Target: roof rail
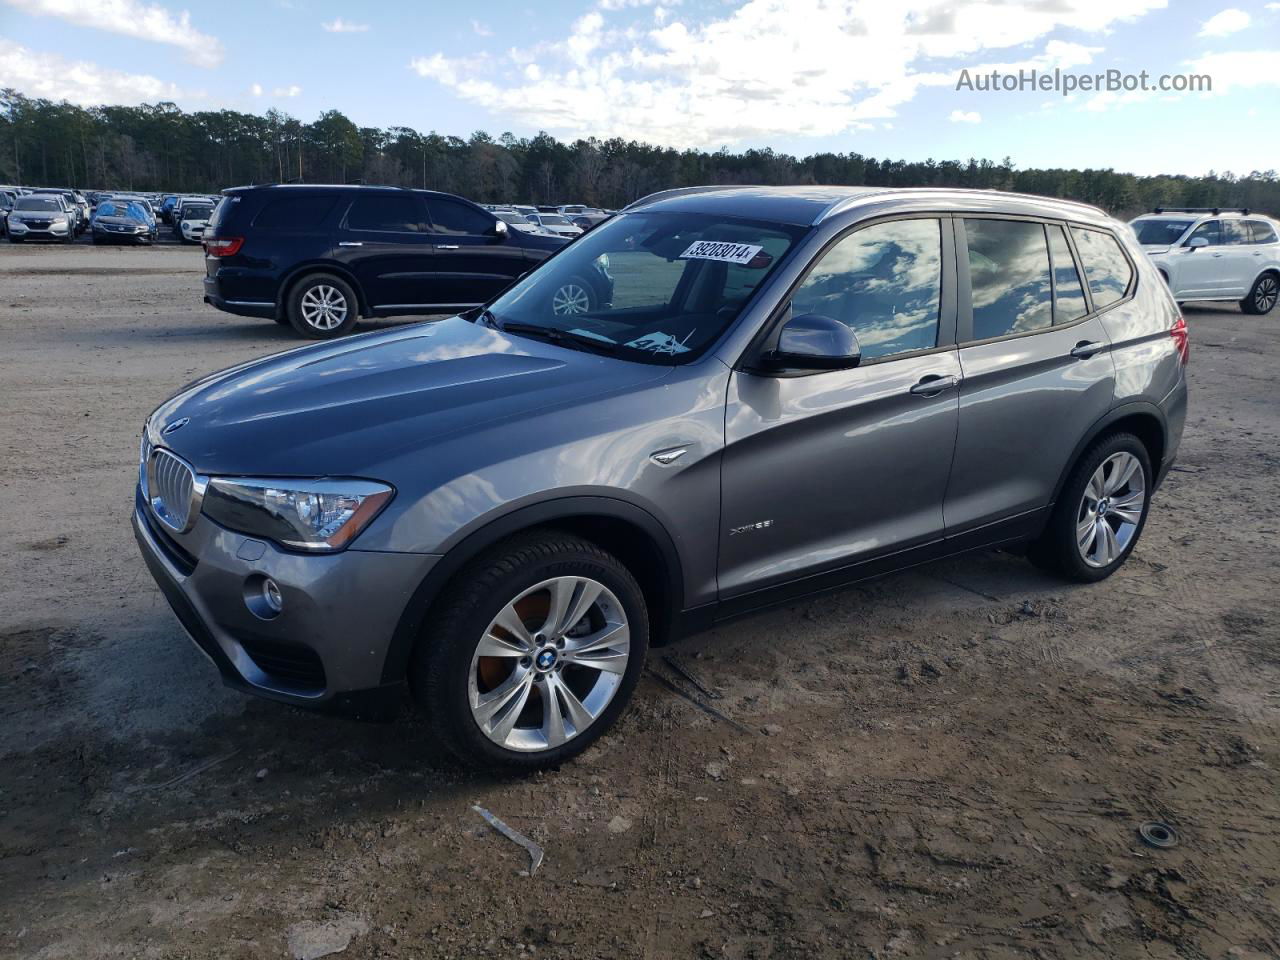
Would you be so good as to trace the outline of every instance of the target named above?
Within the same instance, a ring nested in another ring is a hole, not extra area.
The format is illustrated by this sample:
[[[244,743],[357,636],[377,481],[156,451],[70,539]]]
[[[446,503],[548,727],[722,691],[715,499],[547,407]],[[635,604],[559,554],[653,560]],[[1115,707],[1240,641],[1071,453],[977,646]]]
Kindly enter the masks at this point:
[[[1183,213],[1209,213],[1216,216],[1223,212],[1236,213],[1247,216],[1250,212],[1249,208],[1213,207],[1157,207],[1153,209],[1153,214],[1160,214],[1172,212]]]
[[[643,207],[660,200],[721,190],[752,187],[756,185],[734,184],[723,184],[719,185],[709,185],[674,188],[655,192],[642,197],[623,207],[619,212],[625,212]]]

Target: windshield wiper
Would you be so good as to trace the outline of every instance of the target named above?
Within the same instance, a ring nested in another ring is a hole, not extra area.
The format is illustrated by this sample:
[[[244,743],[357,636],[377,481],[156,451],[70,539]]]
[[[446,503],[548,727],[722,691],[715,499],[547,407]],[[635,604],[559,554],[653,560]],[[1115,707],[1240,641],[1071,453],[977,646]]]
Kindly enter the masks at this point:
[[[498,328],[505,332],[540,339],[560,345],[570,344],[587,349],[612,355],[617,352],[619,345],[615,342],[585,334],[532,324],[513,321],[507,321]]]

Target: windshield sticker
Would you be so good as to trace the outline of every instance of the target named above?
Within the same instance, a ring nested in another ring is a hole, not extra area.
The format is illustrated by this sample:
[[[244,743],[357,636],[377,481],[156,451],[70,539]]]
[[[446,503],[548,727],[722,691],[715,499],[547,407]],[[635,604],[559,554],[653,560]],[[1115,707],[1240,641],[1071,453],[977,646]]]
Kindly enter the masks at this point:
[[[728,242],[698,241],[690,245],[680,256],[680,259],[702,259],[744,265],[748,263],[762,250],[762,246]]]
[[[682,342],[677,340],[671,335],[661,332],[654,332],[624,344],[628,347],[657,354],[671,355],[688,352],[689,348]],[[692,335],[693,331],[685,338],[686,342]]]

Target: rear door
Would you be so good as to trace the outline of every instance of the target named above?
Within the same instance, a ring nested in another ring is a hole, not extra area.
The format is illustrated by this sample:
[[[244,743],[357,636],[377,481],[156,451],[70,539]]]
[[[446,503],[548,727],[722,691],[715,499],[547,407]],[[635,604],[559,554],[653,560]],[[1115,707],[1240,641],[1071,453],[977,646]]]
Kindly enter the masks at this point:
[[[454,306],[467,306],[487,302],[503,290],[529,267],[518,239],[496,232],[497,217],[473,205],[452,197],[431,195],[427,197],[435,257],[433,262],[434,286],[444,301]]]
[[[419,195],[407,191],[358,193],[352,201],[338,230],[335,258],[348,267],[358,280],[369,306],[376,311],[410,313],[430,312],[429,308],[444,301],[435,283],[434,266],[434,249],[427,219],[427,211]]]
[[[1251,229],[1243,219],[1224,219],[1222,223],[1223,235],[1222,256],[1221,260],[1223,284],[1220,295],[1244,297],[1252,284],[1255,272],[1255,260],[1253,255],[1256,249],[1252,241]]]
[[[981,529],[1007,520],[1015,529],[1019,523],[1034,524],[1047,504],[1077,442],[1113,405],[1116,375],[1106,331],[1090,304],[1064,224],[1045,220],[969,216],[956,219],[960,294],[959,316],[961,383],[955,460],[944,506],[948,535],[1004,536],[998,528]]]

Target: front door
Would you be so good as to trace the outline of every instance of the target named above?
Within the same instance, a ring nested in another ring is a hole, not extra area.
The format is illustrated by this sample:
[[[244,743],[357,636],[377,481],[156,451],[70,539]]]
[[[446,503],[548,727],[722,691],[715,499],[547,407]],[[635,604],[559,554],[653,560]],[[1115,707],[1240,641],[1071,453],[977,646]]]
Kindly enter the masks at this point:
[[[459,306],[485,303],[499,294],[529,267],[523,249],[517,241],[495,231],[496,218],[479,208],[449,197],[431,196],[428,200],[435,257],[434,263],[435,279],[433,285],[445,302]]]
[[[953,342],[954,306],[953,259],[948,218],[914,218],[874,223],[844,236],[819,258],[793,296],[789,315],[823,314],[846,322],[859,337],[863,360],[857,368],[780,378],[738,370],[731,377],[726,413],[726,447],[723,461],[719,581],[721,599],[744,597],[753,591],[844,568],[943,537],[943,501],[955,443],[959,365]]]
[[[1224,252],[1221,220],[1214,219],[1203,223],[1184,241],[1177,269],[1177,296],[1178,300],[1220,296],[1225,285],[1223,279]],[[1193,249],[1185,244],[1196,237],[1205,239],[1210,245]]]

